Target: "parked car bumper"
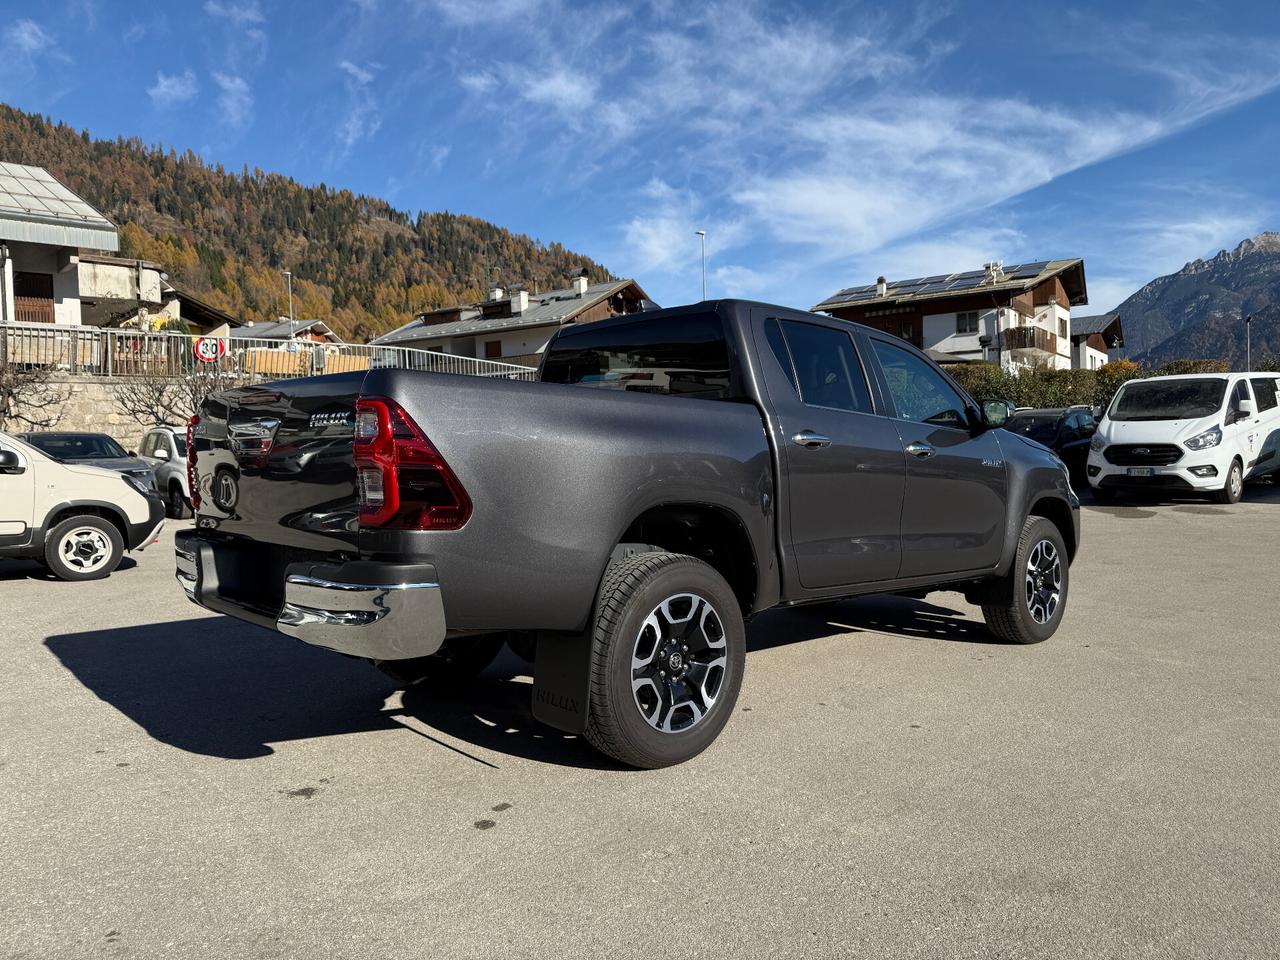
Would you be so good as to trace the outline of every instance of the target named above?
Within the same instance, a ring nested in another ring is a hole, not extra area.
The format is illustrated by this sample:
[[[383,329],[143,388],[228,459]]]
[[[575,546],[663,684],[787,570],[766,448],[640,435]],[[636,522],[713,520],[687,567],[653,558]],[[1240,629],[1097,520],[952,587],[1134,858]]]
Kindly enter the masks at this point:
[[[447,628],[441,592],[434,567],[428,564],[344,563],[292,562],[283,569],[282,603],[268,607],[227,595],[219,586],[217,554],[222,545],[193,531],[182,531],[176,537],[176,578],[190,600],[205,608],[275,630],[308,643],[353,656],[377,660],[399,660],[430,655],[438,651],[445,638]]]
[[[1214,457],[1188,452],[1172,465],[1139,467],[1110,464],[1101,452],[1092,451],[1088,459],[1087,472],[1090,485],[1095,488],[1118,489],[1175,489],[1195,491],[1214,491],[1222,488],[1230,460],[1220,464]]]
[[[148,494],[146,498],[148,509],[148,516],[146,520],[136,524],[128,524],[126,545],[129,550],[142,551],[156,541],[164,525],[165,517],[164,503],[154,494]]]

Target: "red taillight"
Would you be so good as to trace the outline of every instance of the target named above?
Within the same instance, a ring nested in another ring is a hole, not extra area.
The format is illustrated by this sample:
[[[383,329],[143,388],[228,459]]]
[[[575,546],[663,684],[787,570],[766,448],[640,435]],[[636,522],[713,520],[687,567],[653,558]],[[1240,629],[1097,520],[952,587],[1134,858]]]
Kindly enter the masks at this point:
[[[201,502],[196,465],[197,457],[194,433],[194,428],[200,423],[199,415],[193,415],[188,422],[186,430],[187,464],[187,471],[189,498],[193,509],[199,509]]]
[[[466,523],[473,511],[470,499],[451,469],[417,425],[399,405],[389,399],[361,397],[357,402],[354,435],[354,453],[357,473],[361,527],[425,530],[456,530]]]

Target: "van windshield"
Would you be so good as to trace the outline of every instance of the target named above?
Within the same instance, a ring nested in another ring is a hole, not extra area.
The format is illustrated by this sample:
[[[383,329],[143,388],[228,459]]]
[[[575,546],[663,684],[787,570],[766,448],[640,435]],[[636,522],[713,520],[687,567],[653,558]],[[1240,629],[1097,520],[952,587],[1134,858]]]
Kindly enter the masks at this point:
[[[1216,413],[1222,406],[1227,383],[1226,378],[1198,378],[1180,380],[1132,381],[1123,388],[1110,409],[1108,416],[1112,421],[1151,421],[1197,419]]]

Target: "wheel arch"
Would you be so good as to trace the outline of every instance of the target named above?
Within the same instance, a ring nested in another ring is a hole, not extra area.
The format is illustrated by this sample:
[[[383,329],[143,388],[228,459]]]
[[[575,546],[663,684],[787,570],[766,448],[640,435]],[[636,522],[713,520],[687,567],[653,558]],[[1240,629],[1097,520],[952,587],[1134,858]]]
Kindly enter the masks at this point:
[[[1058,497],[1046,495],[1039,498],[1029,507],[1028,516],[1035,516],[1047,519],[1056,526],[1066,545],[1069,563],[1074,559],[1078,546],[1075,525],[1071,507]]]
[[[97,516],[108,520],[119,532],[123,543],[128,547],[129,535],[129,526],[127,518],[118,506],[102,501],[68,501],[57,505],[50,510],[46,517],[44,525],[45,536],[50,535],[54,527],[65,520],[77,516]]]
[[[727,581],[739,601],[744,618],[751,615],[761,590],[760,568],[754,543],[743,520],[731,510],[715,504],[692,502],[669,502],[649,507],[631,520],[616,541],[618,548],[640,545],[692,556],[708,564]],[[610,562],[618,556],[616,548]]]

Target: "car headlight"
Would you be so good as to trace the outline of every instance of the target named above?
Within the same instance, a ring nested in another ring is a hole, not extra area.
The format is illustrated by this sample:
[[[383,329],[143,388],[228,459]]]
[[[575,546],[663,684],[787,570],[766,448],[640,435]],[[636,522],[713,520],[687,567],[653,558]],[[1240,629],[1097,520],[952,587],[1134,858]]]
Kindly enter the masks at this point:
[[[1191,450],[1202,450],[1211,448],[1216,446],[1222,441],[1222,431],[1220,427],[1214,425],[1211,429],[1184,441],[1184,446]]]
[[[152,492],[150,487],[138,478],[128,474],[122,474],[124,480],[132,487],[141,494],[148,495]]]
[[[1096,452],[1100,452],[1108,445],[1102,434],[1096,432],[1090,440],[1090,449]]]

